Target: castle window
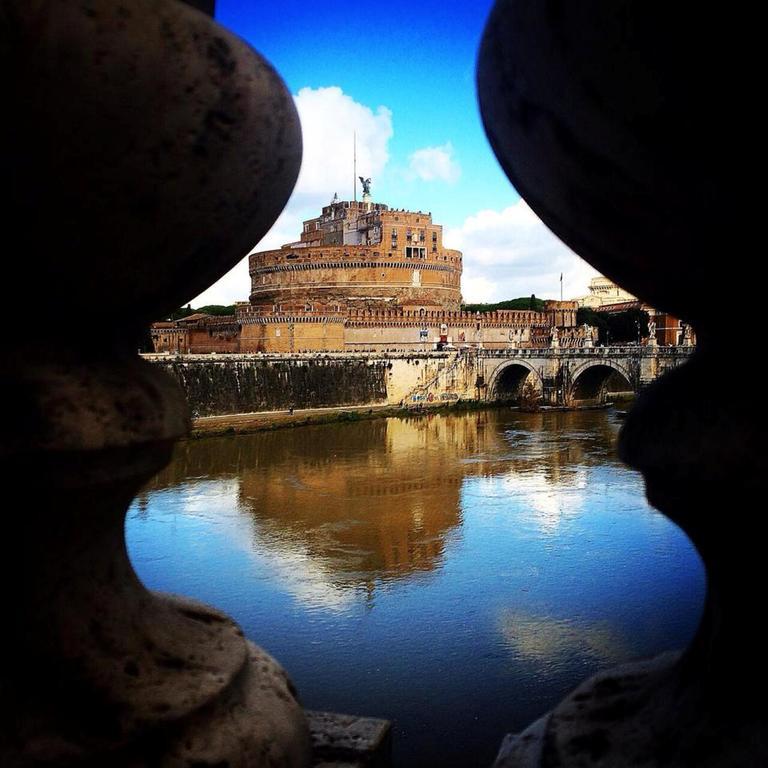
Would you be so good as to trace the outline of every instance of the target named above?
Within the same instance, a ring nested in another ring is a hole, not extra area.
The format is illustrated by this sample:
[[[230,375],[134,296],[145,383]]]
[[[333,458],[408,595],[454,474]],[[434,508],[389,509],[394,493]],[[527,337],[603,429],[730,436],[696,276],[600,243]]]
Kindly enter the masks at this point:
[[[426,258],[426,249],[423,247],[414,247],[406,246],[406,258]]]

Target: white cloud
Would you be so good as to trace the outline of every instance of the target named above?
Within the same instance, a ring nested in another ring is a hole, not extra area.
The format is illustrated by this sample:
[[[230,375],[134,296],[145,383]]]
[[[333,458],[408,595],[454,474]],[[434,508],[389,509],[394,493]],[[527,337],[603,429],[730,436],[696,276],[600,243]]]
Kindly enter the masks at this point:
[[[445,246],[463,251],[463,297],[466,302],[492,302],[534,294],[541,298],[560,298],[560,274],[563,273],[563,294],[566,299],[586,294],[589,280],[599,274],[551,233],[523,200],[518,202],[502,210],[483,210],[467,218],[460,227],[446,229],[444,237]]]
[[[291,202],[299,198],[314,210],[327,203],[335,191],[343,199],[352,199],[353,163],[353,131],[357,139],[357,167],[359,176],[379,176],[389,157],[387,145],[393,134],[392,115],[389,109],[380,105],[376,111],[355,101],[338,87],[317,88],[302,88],[294,99],[303,125],[303,161],[298,183]]]
[[[393,135],[392,113],[383,105],[375,109],[357,102],[337,86],[321,88],[302,88],[294,97],[302,123],[304,149],[302,165],[297,185],[286,208],[265,237],[254,248],[258,250],[271,249],[298,238],[303,220],[316,216],[336,191],[343,200],[351,198],[353,176],[352,153],[353,130],[357,135],[357,167],[359,175],[380,177],[389,160],[389,142]],[[586,294],[589,279],[598,274],[548,231],[523,200],[502,210],[482,210],[466,218],[461,226],[445,230],[445,245],[464,251],[463,297],[468,302],[491,302],[535,293],[540,298],[559,298],[559,276],[562,271],[565,299]],[[408,176],[429,181],[456,181],[460,173],[452,145],[448,144],[418,149],[409,156]],[[229,304],[237,300],[247,300],[250,288],[246,258],[193,302],[193,307],[208,304]]]
[[[415,151],[409,156],[409,165],[410,173],[425,181],[444,181],[450,183],[456,182],[460,175],[460,166],[453,156],[454,152],[453,145],[449,142],[440,146],[422,148]]]
[[[391,110],[381,105],[375,110],[356,101],[336,86],[317,88],[302,88],[294,97],[302,126],[303,150],[302,166],[296,186],[286,208],[265,237],[254,246],[254,250],[267,250],[299,238],[303,220],[319,215],[320,208],[328,203],[335,192],[342,199],[351,199],[353,194],[353,133],[356,133],[358,175],[378,177],[389,160],[388,144],[393,134]],[[246,258],[191,303],[195,306],[210,304],[230,304],[237,300],[247,300],[250,288]]]

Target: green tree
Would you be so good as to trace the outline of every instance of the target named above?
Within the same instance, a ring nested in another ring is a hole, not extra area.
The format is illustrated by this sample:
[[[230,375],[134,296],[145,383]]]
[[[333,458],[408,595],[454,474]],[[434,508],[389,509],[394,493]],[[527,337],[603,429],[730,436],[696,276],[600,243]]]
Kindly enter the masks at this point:
[[[233,316],[236,314],[235,309],[235,305],[205,305],[198,308],[192,308],[191,303],[186,306],[179,308],[170,314],[167,319],[172,321],[182,319],[191,315],[200,313],[215,316]]]
[[[623,312],[611,313],[596,311],[590,308],[580,308],[577,312],[577,321],[578,325],[585,324],[597,328],[599,336],[598,343],[603,344],[630,343],[637,342],[638,338],[642,339],[648,336],[648,327],[649,317],[647,312],[639,309],[631,309]]]
[[[545,302],[533,295],[530,297],[524,297],[493,303],[483,303],[465,304],[461,306],[463,310],[469,312],[489,312],[499,310],[531,310],[540,312],[544,310]]]

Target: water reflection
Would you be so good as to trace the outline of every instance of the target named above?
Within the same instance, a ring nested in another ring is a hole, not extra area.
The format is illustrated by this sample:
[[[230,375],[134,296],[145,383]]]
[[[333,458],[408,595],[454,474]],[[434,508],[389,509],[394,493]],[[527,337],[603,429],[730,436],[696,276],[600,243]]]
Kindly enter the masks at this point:
[[[602,663],[613,663],[633,656],[633,650],[626,638],[622,637],[608,621],[600,621],[589,624],[581,624],[571,620],[557,619],[550,616],[536,616],[504,610],[499,618],[500,630],[505,642],[514,653],[526,660],[550,665],[560,663],[572,655],[589,656]]]
[[[487,764],[503,732],[518,729],[545,710],[587,674],[614,662],[683,645],[694,632],[700,609],[704,582],[698,558],[681,532],[645,504],[641,479],[616,461],[613,445],[620,424],[606,412],[517,414],[506,410],[328,425],[186,442],[178,447],[173,463],[147,486],[128,513],[128,548],[140,577],[152,588],[181,592],[215,604],[236,617],[247,633],[288,666],[307,706],[394,718],[397,766]]]
[[[434,570],[442,560],[448,538],[458,535],[462,520],[460,490],[466,477],[488,477],[485,496],[519,497],[542,532],[554,532],[561,517],[578,514],[583,501],[578,492],[586,487],[586,467],[608,460],[610,443],[616,434],[615,424],[603,418],[598,431],[579,429],[582,413],[530,414],[524,426],[503,429],[501,411],[485,411],[464,416],[396,419],[325,426],[183,443],[178,447],[173,463],[153,480],[138,498],[137,508],[144,511],[153,492],[191,482],[225,481],[239,508],[252,516],[251,545],[261,552],[273,552],[282,572],[307,569],[313,560],[322,571],[324,583],[340,585],[368,585],[379,579],[406,577],[413,572]],[[186,498],[186,511],[195,513],[194,499]]]

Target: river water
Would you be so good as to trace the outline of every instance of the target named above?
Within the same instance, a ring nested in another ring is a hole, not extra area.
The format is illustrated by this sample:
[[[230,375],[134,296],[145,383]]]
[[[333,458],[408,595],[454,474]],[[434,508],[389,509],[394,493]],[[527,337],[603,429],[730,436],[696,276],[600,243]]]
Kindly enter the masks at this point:
[[[624,660],[686,645],[696,628],[703,600],[704,576],[698,555],[680,530],[645,502],[641,477],[617,462],[614,446],[620,423],[611,411],[523,413],[493,411],[332,424],[186,442],[178,446],[173,463],[148,485],[131,507],[126,523],[129,552],[136,571],[148,587],[192,596],[223,609],[288,669],[306,707],[393,719],[395,766],[482,766],[490,764],[504,733],[521,729],[592,672]]]

